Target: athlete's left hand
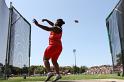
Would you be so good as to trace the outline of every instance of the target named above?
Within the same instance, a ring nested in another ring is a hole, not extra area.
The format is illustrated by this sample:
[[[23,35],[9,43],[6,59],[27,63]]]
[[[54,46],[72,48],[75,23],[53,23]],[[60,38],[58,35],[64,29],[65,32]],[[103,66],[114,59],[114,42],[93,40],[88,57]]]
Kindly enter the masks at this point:
[[[33,19],[33,24],[34,22],[37,26],[38,24],[38,23],[36,19]]]

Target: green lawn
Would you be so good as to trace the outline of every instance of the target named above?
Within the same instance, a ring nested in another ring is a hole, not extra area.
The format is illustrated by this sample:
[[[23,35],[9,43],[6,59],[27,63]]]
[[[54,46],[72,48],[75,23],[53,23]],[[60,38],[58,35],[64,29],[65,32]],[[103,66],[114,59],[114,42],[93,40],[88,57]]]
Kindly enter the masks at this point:
[[[69,75],[63,76],[61,80],[77,80],[90,79],[124,79],[124,77],[118,76],[114,74],[109,75],[111,74],[108,74],[104,75],[106,74],[102,75],[98,74],[100,75]],[[33,81],[44,81],[46,77],[42,76],[43,77],[27,77],[27,79],[23,79],[23,77],[17,77],[11,78],[8,80],[0,80],[0,82],[21,82],[30,81],[28,82]],[[51,80],[55,79],[53,78],[55,77],[51,78]]]

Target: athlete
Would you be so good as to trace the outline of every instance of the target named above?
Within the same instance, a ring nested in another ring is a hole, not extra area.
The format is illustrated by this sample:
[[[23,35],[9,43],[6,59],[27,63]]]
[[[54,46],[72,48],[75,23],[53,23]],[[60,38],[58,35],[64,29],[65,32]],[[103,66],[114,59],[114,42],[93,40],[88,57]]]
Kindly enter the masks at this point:
[[[46,21],[47,23],[51,25],[51,27],[45,26],[38,23],[36,19],[32,20],[34,21],[35,25],[39,27],[44,30],[49,31],[50,31],[49,42],[49,44],[44,53],[44,57],[43,58],[44,64],[48,72],[47,77],[45,81],[47,82],[49,79],[50,81],[50,79],[54,74],[51,72],[49,60],[51,59],[53,65],[56,73],[56,76],[53,82],[55,82],[60,79],[61,79],[61,76],[59,72],[59,65],[57,61],[62,51],[62,44],[61,40],[62,34],[62,25],[63,25],[66,23],[62,20],[64,19],[57,19],[55,23],[55,24],[47,19],[42,19],[42,22]]]

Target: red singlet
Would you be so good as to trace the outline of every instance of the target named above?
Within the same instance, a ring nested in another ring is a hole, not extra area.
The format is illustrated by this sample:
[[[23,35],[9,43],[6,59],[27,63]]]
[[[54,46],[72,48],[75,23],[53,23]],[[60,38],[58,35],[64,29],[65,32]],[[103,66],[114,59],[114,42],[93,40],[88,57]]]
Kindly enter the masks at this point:
[[[44,54],[45,58],[50,59],[51,57],[52,61],[57,61],[58,58],[62,50],[62,43],[61,42],[62,32],[58,34],[59,33],[51,32],[50,31],[49,41],[49,45],[46,49]]]

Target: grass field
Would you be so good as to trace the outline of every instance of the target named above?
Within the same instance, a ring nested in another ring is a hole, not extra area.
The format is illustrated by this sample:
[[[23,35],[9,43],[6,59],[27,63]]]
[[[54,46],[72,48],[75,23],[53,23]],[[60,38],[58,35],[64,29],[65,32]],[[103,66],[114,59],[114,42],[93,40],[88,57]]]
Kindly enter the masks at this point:
[[[63,76],[61,80],[78,80],[91,79],[123,79],[124,81],[124,77],[118,76],[114,74],[109,75],[111,74],[107,75],[109,74],[103,75],[99,75],[101,74],[97,75],[69,75]],[[0,80],[0,82],[22,82],[29,81],[27,82],[36,81],[44,81],[46,77],[44,76],[40,77],[27,77],[27,79],[23,79],[23,77],[17,77],[11,78],[7,80]],[[51,80],[55,79],[53,78],[55,77],[51,78]]]

